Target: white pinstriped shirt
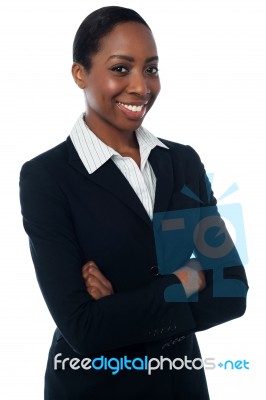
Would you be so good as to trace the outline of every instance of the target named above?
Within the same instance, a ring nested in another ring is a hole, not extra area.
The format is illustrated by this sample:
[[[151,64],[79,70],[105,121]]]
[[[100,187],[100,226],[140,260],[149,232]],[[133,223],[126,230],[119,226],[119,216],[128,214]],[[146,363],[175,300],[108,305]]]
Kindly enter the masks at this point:
[[[163,147],[169,149],[161,141],[142,126],[136,130],[136,137],[139,145],[141,162],[140,169],[132,158],[122,156],[116,151],[103,142],[89,129],[84,120],[84,114],[82,114],[77,121],[71,132],[70,137],[75,148],[88,173],[91,174],[99,168],[108,160],[111,158],[116,165],[123,174],[139,198],[150,218],[152,219],[155,198],[156,178],[148,159],[151,150],[157,146]]]

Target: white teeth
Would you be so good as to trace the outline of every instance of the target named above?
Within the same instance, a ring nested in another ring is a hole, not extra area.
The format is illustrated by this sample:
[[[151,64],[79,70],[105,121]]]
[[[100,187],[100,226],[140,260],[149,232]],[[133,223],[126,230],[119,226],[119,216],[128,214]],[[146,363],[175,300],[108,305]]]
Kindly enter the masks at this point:
[[[144,105],[138,106],[134,105],[130,105],[124,104],[120,102],[119,103],[119,104],[131,111],[135,112],[139,112],[143,109]]]

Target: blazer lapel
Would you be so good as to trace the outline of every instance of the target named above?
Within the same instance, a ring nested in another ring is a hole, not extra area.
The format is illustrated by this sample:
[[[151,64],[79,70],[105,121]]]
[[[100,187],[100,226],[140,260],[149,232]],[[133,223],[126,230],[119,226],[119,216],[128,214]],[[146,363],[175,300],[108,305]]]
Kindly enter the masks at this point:
[[[118,198],[124,203],[133,211],[147,224],[153,229],[152,222],[138,197],[122,173],[113,162],[110,158],[104,165],[93,173],[89,174],[81,161],[69,136],[66,141],[69,153],[69,163],[87,178],[110,192]],[[159,212],[166,212],[173,190],[173,168],[170,154],[170,150],[156,146],[151,152],[149,157],[149,161],[152,167],[156,177],[156,189],[154,209],[154,213]]]
[[[151,152],[149,157],[149,161],[153,169],[154,173],[156,177],[156,191],[155,198],[154,213],[159,212],[166,212],[173,192],[173,167],[170,152],[170,150],[160,147],[155,147]]]
[[[106,190],[110,192],[118,198],[124,203],[133,211],[152,229],[152,222],[149,217],[146,211],[138,197],[129,183],[122,173],[110,158],[104,165],[103,165],[93,173],[89,174],[79,157],[77,152],[69,136],[66,141],[67,145],[69,154],[69,163],[77,170],[81,173],[88,179],[92,181],[96,184],[102,187]]]

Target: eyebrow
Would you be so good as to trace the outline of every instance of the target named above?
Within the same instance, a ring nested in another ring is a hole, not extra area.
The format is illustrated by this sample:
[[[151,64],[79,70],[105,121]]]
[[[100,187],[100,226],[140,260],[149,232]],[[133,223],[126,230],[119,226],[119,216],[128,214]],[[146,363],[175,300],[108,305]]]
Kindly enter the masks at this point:
[[[118,54],[110,56],[107,60],[107,62],[112,59],[118,59],[125,60],[131,62],[135,62],[134,57]],[[148,57],[145,61],[148,63],[154,61],[158,61],[159,59],[160,58],[156,55],[157,56]]]

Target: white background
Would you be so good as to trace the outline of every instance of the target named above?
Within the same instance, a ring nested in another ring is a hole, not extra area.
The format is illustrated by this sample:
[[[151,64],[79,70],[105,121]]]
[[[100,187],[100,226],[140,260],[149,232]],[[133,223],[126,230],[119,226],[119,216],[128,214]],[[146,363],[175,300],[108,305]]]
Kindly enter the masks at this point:
[[[136,1],[122,0],[114,4],[133,8],[145,18],[153,30],[159,50],[162,91],[156,103],[145,121],[145,126],[157,136],[192,145],[201,156],[207,171],[215,173],[214,189],[217,198],[235,181],[240,189],[220,203],[242,203],[249,259],[246,269],[250,286],[247,311],[244,317],[198,334],[203,357],[215,357],[217,361],[245,359],[250,362],[250,370],[227,370],[217,369],[206,372],[211,398],[217,400],[238,398],[245,399],[254,398],[254,391],[264,390],[264,383],[261,379],[265,354],[265,320],[264,299],[265,260],[263,256],[265,212],[265,194],[264,139],[266,124],[266,75],[266,4],[264,0],[190,0]],[[1,330],[1,376],[0,399],[42,399],[43,377],[54,325],[39,291],[29,251],[27,238],[22,226],[18,194],[19,170],[25,161],[65,140],[77,118],[84,109],[83,94],[75,85],[70,74],[72,42],[76,31],[82,20],[97,7],[113,5],[113,1],[57,0],[0,0],[0,64],[1,168],[1,261]]]

